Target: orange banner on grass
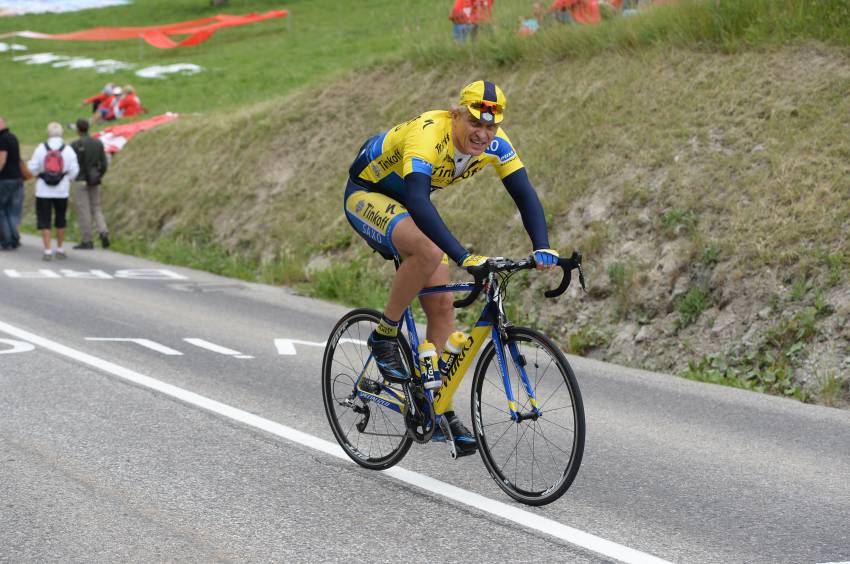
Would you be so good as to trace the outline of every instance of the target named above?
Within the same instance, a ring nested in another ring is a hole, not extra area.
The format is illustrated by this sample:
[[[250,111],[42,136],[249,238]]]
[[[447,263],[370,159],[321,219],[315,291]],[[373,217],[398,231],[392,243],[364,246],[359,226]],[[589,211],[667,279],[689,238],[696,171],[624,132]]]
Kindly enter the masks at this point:
[[[190,21],[155,26],[135,27],[101,27],[63,34],[46,34],[29,31],[15,32],[4,34],[0,37],[15,35],[28,38],[71,41],[116,41],[140,38],[156,48],[166,49],[196,45],[206,41],[219,29],[256,23],[270,19],[286,17],[288,10],[275,10],[260,14],[254,13],[242,16],[233,16],[224,14]],[[177,43],[168,36],[190,36]]]
[[[132,123],[116,125],[105,128],[103,131],[95,133],[92,136],[100,139],[104,145],[105,150],[111,153],[115,153],[121,150],[128,141],[139,132],[149,129],[178,118],[180,114],[168,112],[167,113],[144,120],[138,121]]]

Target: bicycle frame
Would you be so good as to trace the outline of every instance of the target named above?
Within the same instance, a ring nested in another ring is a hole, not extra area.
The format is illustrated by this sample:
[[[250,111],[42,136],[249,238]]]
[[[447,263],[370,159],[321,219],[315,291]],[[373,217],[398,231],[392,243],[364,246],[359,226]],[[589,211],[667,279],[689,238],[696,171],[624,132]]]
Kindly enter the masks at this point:
[[[490,275],[486,291],[486,303],[469,336],[442,387],[434,393],[426,388],[425,392],[439,414],[443,413],[450,403],[451,398],[489,335],[494,343],[511,420],[518,421],[541,416],[533,388],[528,379],[521,356],[515,344],[510,343],[508,348],[521,379],[532,408],[532,413],[522,413],[518,410],[508,371],[503,344],[506,338],[505,328],[510,325],[504,310],[497,277]],[[382,392],[387,395],[378,395],[361,389],[359,384],[372,358],[370,354],[355,384],[355,393],[364,400],[376,402],[402,414],[405,412],[405,397],[397,390],[382,384]],[[404,313],[404,320],[409,342],[412,350],[414,378],[422,382],[418,353],[419,339],[411,307],[407,307]],[[451,283],[443,285],[424,288],[418,296],[441,293],[470,291],[476,286],[472,283]]]

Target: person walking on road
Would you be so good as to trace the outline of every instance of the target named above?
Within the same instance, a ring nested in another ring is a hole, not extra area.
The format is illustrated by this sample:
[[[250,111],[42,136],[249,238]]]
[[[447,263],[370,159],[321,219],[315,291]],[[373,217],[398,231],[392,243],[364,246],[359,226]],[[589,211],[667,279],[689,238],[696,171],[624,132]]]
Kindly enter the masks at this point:
[[[0,247],[4,250],[12,250],[20,246],[20,237],[18,229],[21,220],[24,195],[23,177],[21,171],[19,143],[15,135],[10,132],[3,117],[0,117]]]
[[[50,122],[47,127],[48,140],[37,146],[28,164],[29,169],[37,178],[35,190],[37,227],[41,231],[44,248],[43,260],[49,261],[54,257],[51,245],[51,228],[55,222],[57,243],[56,259],[65,259],[66,255],[63,247],[66,223],[66,215],[71,179],[76,178],[80,170],[76,154],[70,146],[66,146],[63,139],[63,127],[57,122]]]
[[[109,248],[108,228],[101,207],[101,181],[107,170],[108,164],[106,154],[101,140],[89,136],[89,122],[82,118],[77,120],[75,127],[80,137],[70,145],[76,153],[79,165],[79,172],[74,183],[74,194],[81,238],[81,242],[72,248],[77,249],[93,249],[92,226],[92,220],[96,225],[103,248]]]

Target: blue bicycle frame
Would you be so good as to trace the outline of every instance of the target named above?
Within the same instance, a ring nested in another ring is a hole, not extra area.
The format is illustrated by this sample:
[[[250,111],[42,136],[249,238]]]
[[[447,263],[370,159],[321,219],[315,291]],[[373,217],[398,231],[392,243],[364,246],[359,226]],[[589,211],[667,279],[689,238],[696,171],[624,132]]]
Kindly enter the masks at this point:
[[[491,277],[487,289],[487,302],[472,330],[465,345],[450,373],[442,376],[446,379],[436,395],[429,389],[424,390],[430,402],[434,402],[435,410],[438,414],[445,410],[440,408],[447,405],[487,337],[493,341],[498,361],[511,419],[515,421],[525,419],[533,416],[519,412],[512,388],[503,345],[506,334],[504,328],[509,324],[505,315],[496,277]],[[359,385],[372,359],[370,353],[354,386],[356,395],[365,401],[372,401],[402,414],[406,411],[404,395],[397,390],[384,384],[380,395],[362,390]],[[508,342],[508,349],[524,386],[534,417],[541,416],[536,396],[527,376],[523,360],[515,342]],[[419,339],[411,307],[407,307],[404,313],[404,320],[412,353],[414,377],[418,382],[423,384],[418,355]],[[443,285],[424,288],[418,296],[451,292],[470,292],[475,287],[475,283],[452,283]]]

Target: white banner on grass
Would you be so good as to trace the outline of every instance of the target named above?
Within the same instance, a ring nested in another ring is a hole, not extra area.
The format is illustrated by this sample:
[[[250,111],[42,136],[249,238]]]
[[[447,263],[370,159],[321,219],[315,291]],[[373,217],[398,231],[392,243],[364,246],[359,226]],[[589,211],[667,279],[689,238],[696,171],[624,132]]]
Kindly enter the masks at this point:
[[[130,4],[130,0],[0,0],[0,15],[19,15],[31,13],[70,12],[88,9]]]

